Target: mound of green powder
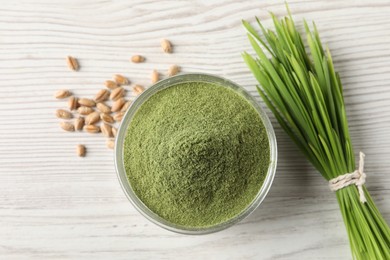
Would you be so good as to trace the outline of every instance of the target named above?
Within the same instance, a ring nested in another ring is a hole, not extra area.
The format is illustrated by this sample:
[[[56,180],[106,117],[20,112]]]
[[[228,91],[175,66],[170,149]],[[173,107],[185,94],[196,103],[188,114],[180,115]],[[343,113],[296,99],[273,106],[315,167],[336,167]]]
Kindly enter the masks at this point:
[[[252,105],[237,93],[227,88],[207,83],[193,82],[178,84],[158,92],[148,99],[136,112],[127,130],[124,146],[124,156],[125,168],[129,182],[138,197],[148,208],[161,217],[172,223],[188,227],[206,227],[226,221],[241,213],[253,200],[261,187],[269,166],[270,159],[269,144],[265,128],[257,112]]]

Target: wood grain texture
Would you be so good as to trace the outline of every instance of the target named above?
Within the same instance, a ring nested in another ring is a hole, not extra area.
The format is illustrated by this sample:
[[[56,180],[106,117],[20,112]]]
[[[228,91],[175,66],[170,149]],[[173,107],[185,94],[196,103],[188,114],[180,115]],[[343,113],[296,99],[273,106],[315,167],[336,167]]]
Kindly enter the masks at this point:
[[[66,133],[61,130],[54,115],[55,110],[64,106],[64,102],[54,100],[53,95],[57,90],[65,88],[80,96],[92,97],[114,73],[122,73],[135,82],[147,85],[153,68],[165,72],[171,64],[179,64],[185,72],[206,72],[224,76],[242,85],[258,97],[254,87],[256,83],[241,59],[240,52],[251,49],[239,20],[246,19],[253,21],[256,14],[270,26],[267,10],[280,16],[285,14],[284,1],[204,1],[93,1],[79,0],[61,1],[36,0],[32,1],[0,1],[0,117],[2,121],[0,131],[0,259],[66,259],[283,259],[351,259],[347,237],[335,197],[329,190],[325,181],[303,158],[269,113],[277,134],[279,149],[279,163],[273,187],[263,204],[248,218],[231,228],[218,233],[202,236],[183,236],[166,231],[148,222],[130,205],[120,187],[115,174],[112,151],[106,149],[103,137],[76,133]],[[322,37],[333,53],[336,68],[341,74],[353,142],[356,153],[361,150],[366,153],[367,186],[383,215],[390,223],[390,86],[390,3],[386,1],[301,1],[288,1],[295,18],[302,28],[301,19],[315,20]],[[69,72],[64,59],[68,54],[77,57],[80,63],[80,72]],[[174,55],[162,53],[159,44],[161,38],[169,38],[174,45]],[[89,151],[86,158],[75,157],[75,145],[83,142]],[[133,65],[129,59],[134,53],[147,56],[147,62]]]

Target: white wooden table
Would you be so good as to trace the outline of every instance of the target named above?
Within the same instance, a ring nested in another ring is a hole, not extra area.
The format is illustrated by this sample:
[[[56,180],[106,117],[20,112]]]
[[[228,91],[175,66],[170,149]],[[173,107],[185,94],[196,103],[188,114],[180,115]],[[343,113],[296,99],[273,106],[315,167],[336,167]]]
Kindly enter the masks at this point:
[[[163,72],[172,64],[180,64],[185,72],[206,72],[224,76],[244,86],[258,97],[254,89],[255,81],[242,61],[240,53],[250,48],[240,21],[258,16],[269,26],[268,10],[280,16],[286,14],[283,1],[144,1],[88,1],[84,0],[54,1],[46,0],[24,1],[4,1],[0,2],[0,259],[60,259],[65,258],[116,259],[351,259],[347,237],[335,197],[328,189],[326,182],[307,162],[281,130],[269,112],[277,134],[280,153],[276,179],[267,199],[250,217],[230,229],[215,234],[200,236],[184,236],[165,231],[146,220],[130,205],[120,187],[115,174],[112,151],[106,149],[103,137],[77,133],[66,133],[59,128],[54,112],[57,108],[64,107],[64,103],[54,100],[53,95],[57,89],[68,88],[79,96],[93,96],[114,73],[126,74],[133,82],[148,84],[151,70],[156,69]],[[337,69],[340,73],[344,84],[348,116],[355,151],[363,150],[366,154],[367,186],[383,215],[390,222],[390,73],[390,3],[386,1],[301,1],[290,1],[290,6],[298,25],[304,16],[308,21],[315,19],[323,39],[332,51]],[[67,70],[64,58],[67,54],[79,58],[81,69],[78,73]],[[168,55],[161,52],[159,42],[161,38],[169,38],[175,44],[175,54]],[[89,152],[87,158],[77,158],[74,150],[77,143],[85,143]],[[128,61],[131,55],[141,53],[147,57],[147,63],[135,65]]]

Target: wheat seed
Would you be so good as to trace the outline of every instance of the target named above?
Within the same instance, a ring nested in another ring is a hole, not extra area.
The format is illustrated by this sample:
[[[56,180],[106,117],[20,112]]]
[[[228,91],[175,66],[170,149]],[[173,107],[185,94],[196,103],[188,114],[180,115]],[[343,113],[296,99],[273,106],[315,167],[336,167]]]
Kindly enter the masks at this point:
[[[73,132],[74,131],[74,127],[71,123],[67,122],[60,122],[60,127],[64,130],[69,132]]]
[[[161,42],[161,46],[164,52],[167,53],[172,53],[172,45],[170,41],[166,39],[163,39]]]
[[[83,145],[79,144],[78,146],[77,144],[76,151],[76,152],[79,157],[85,157],[86,153],[86,147]]]
[[[77,71],[79,69],[79,65],[77,59],[71,56],[67,56],[66,59],[67,64],[70,69],[74,71]]]
[[[55,98],[59,99],[63,99],[70,96],[71,95],[70,91],[66,90],[60,90],[56,92],[55,97]]]
[[[131,61],[134,63],[140,63],[145,61],[145,58],[143,56],[139,55],[134,55],[133,57],[132,55]]]
[[[62,109],[58,109],[56,112],[56,116],[59,118],[65,119],[69,119],[73,117],[72,113],[69,112],[69,111]]]

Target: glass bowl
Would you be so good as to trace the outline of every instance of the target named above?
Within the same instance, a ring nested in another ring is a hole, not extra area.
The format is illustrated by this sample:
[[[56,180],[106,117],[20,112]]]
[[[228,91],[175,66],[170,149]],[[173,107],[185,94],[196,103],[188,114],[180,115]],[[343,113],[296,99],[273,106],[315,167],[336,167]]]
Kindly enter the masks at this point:
[[[120,125],[115,145],[115,163],[117,175],[120,183],[128,199],[141,214],[155,224],[168,230],[179,233],[196,235],[201,234],[206,234],[216,232],[227,228],[242,220],[255,210],[261,203],[264,199],[270,188],[274,178],[277,162],[277,146],[276,139],[273,128],[269,119],[255,99],[243,88],[231,81],[217,76],[206,74],[183,74],[165,79],[158,82],[143,92],[132,104],[124,116]],[[227,221],[213,226],[197,228],[182,226],[174,224],[162,218],[153,212],[137,197],[128,181],[125,170],[123,156],[123,149],[124,141],[128,126],[138,108],[150,97],[159,91],[174,85],[186,82],[205,82],[220,85],[233,90],[239,94],[252,104],[259,114],[266,129],[270,148],[270,162],[266,177],[263,184],[258,193],[251,203],[239,214]]]

